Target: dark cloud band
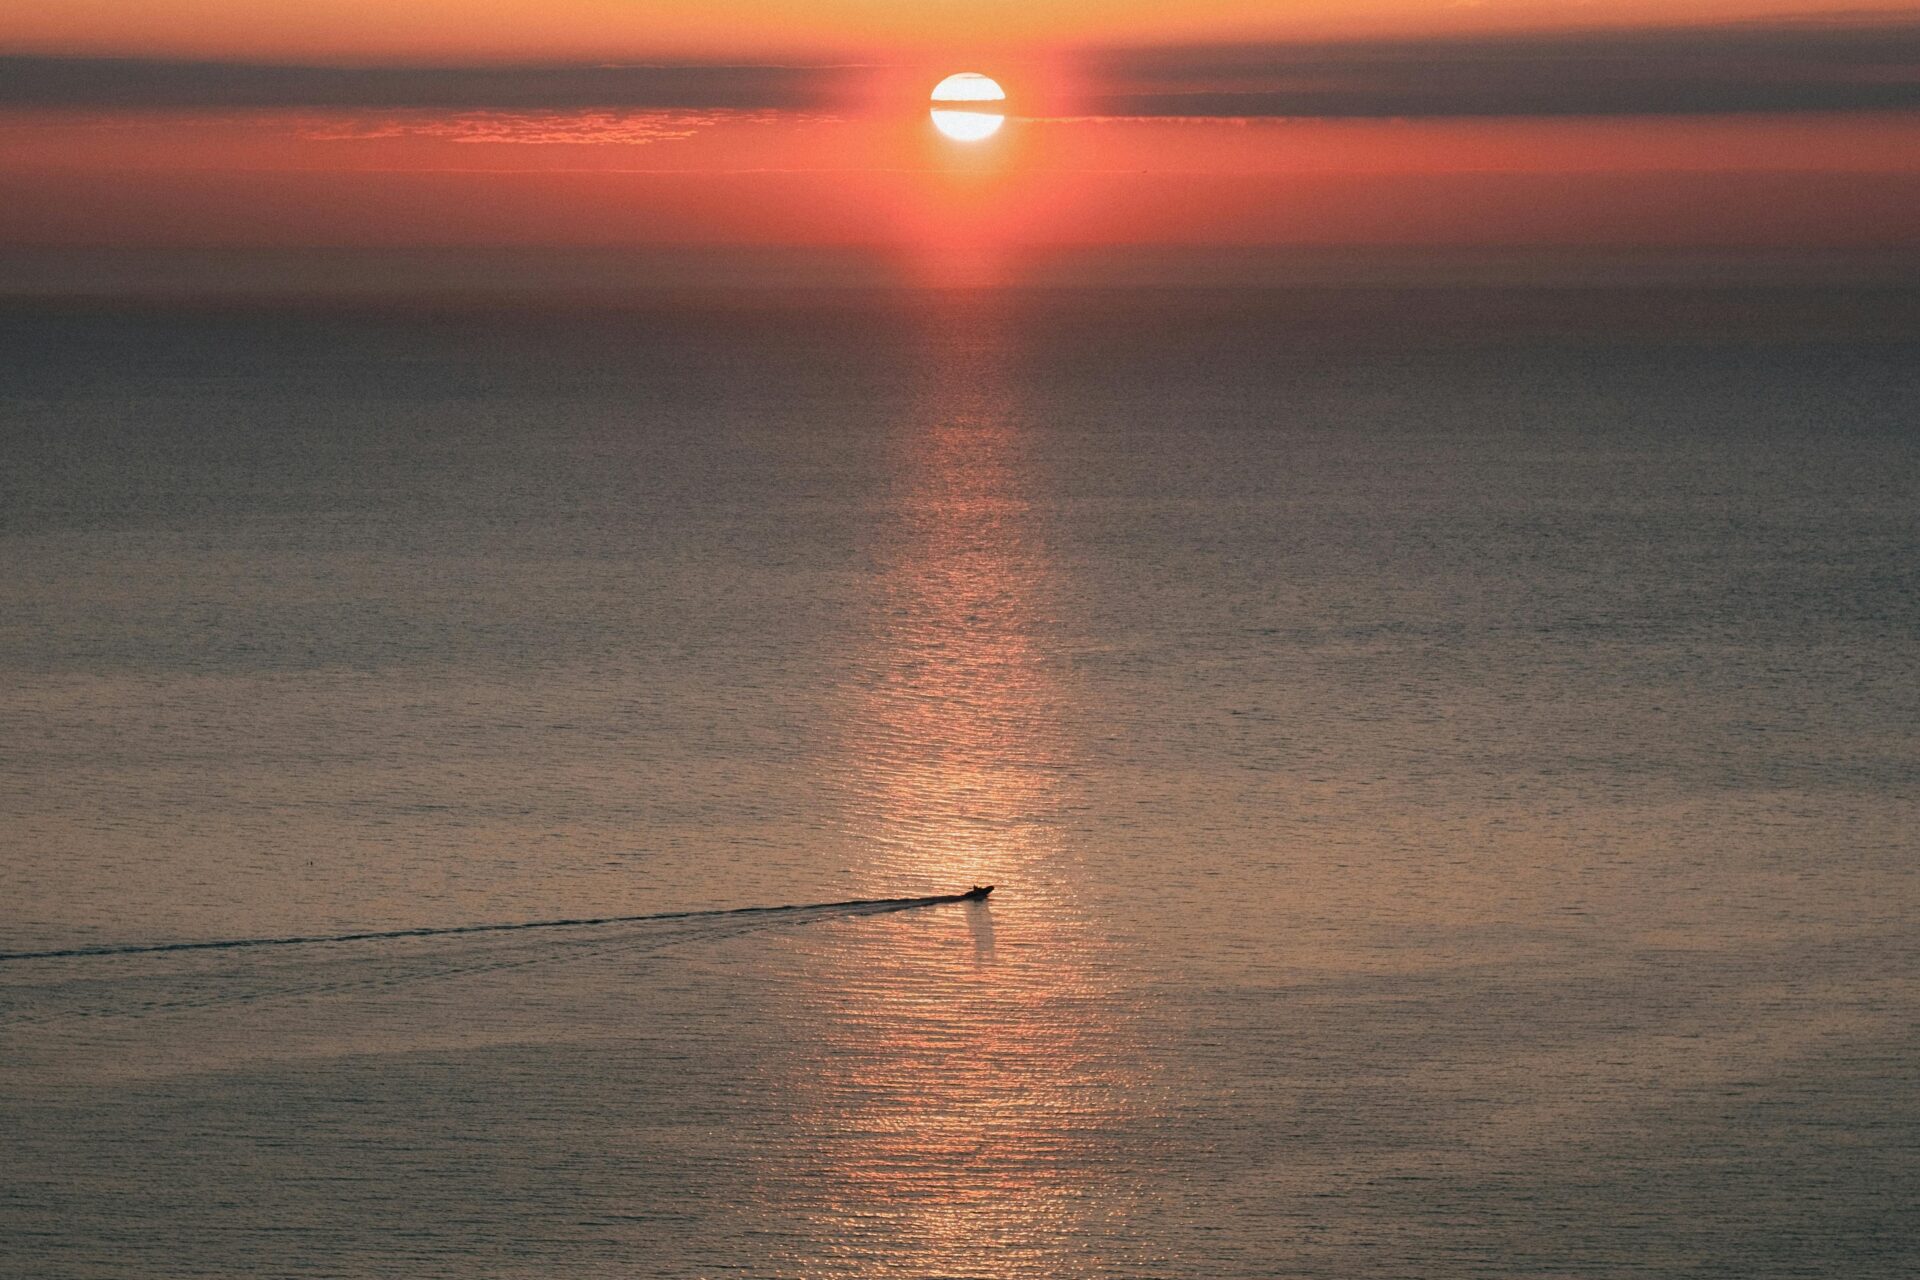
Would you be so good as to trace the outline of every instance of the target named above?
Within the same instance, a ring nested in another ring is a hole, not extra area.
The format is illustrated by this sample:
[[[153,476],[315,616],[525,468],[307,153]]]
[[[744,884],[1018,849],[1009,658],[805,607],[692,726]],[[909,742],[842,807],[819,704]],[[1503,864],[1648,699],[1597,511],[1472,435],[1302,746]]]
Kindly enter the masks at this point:
[[[121,108],[245,108],[310,107],[559,109],[585,107],[688,109],[802,109],[818,105],[839,72],[832,68],[766,65],[524,66],[449,67],[441,66],[325,67],[140,59],[0,56],[0,105],[22,107]]]
[[[1096,71],[1103,88],[1084,105],[1091,114],[1223,117],[1326,116],[1367,117],[1618,115],[1783,111],[1899,109],[1920,106],[1920,23],[1847,25],[1806,23],[1522,36],[1142,50],[1108,57]]]
[[[1920,23],[1806,22],[1545,35],[1145,49],[1092,55],[1086,79],[1090,92],[1072,105],[1072,114],[1169,117],[1378,117],[1632,115],[1920,108]],[[484,109],[809,109],[840,99],[861,70],[826,66],[754,65],[319,67],[130,59],[0,56],[0,106],[94,108],[414,107]]]

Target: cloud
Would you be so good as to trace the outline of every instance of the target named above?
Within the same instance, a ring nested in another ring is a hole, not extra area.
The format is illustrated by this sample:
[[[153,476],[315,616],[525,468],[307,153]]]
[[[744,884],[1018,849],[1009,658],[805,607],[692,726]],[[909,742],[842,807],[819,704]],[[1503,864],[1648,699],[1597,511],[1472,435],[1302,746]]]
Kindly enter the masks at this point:
[[[0,56],[0,106],[94,108],[296,108],[303,107],[561,110],[579,108],[730,109],[798,109],[818,106],[838,73],[834,68],[778,65],[559,65],[331,67],[121,58],[15,56]]]
[[[1920,20],[1870,21],[1856,14],[1747,24],[1517,35],[1149,48],[1088,54],[1084,92],[1071,103],[1039,103],[1043,113],[1060,116],[1229,118],[1634,115],[1920,108]],[[461,111],[816,110],[847,99],[850,82],[873,70],[820,65],[540,65],[336,67],[13,55],[0,57],[0,107],[136,108],[426,108]]]
[[[1152,117],[1374,117],[1656,115],[1738,112],[1896,109],[1920,107],[1920,22],[1800,21],[1778,23],[1574,33],[1150,49],[1113,53],[1098,60],[1089,79],[1101,87],[1077,105],[1084,113]]]
[[[531,112],[485,111],[417,111],[366,118],[358,115],[315,121],[300,129],[300,136],[311,141],[358,141],[410,137],[429,138],[460,143],[526,144],[616,144],[631,145],[684,140],[716,122],[718,113],[711,111],[643,111],[555,110]]]

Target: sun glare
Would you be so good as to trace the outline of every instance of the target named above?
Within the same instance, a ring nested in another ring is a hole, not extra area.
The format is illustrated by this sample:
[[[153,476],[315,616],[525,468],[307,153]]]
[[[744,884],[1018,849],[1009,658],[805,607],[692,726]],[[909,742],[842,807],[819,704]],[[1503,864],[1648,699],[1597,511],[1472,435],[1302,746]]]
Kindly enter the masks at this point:
[[[987,76],[972,72],[963,72],[947,76],[935,86],[931,94],[931,101],[936,104],[956,104],[952,106],[936,105],[931,112],[933,126],[947,138],[962,142],[977,142],[992,136],[1004,125],[1005,115],[997,111],[981,109],[977,104],[1002,103],[1006,96],[1000,85]]]

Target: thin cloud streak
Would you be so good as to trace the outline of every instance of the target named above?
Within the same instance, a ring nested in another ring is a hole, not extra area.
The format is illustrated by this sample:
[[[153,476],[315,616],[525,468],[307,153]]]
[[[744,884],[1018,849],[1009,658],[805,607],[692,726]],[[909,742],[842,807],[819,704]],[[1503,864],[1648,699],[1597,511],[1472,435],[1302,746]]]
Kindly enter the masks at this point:
[[[768,112],[554,110],[525,112],[491,111],[416,111],[373,118],[345,117],[311,122],[300,127],[298,136],[310,141],[365,141],[404,138],[426,138],[452,142],[527,145],[639,145],[688,139],[726,118],[772,118]]]

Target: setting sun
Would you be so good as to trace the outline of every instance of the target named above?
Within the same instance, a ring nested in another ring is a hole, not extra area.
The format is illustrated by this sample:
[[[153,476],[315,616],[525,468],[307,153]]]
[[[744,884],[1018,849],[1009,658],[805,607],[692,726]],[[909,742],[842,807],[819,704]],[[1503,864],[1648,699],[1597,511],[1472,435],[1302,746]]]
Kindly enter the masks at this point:
[[[930,100],[937,104],[967,104],[963,106],[936,106],[931,112],[932,124],[945,136],[955,141],[968,142],[981,141],[995,134],[1005,122],[1005,114],[983,108],[979,104],[1004,102],[1006,94],[996,81],[979,73],[964,72],[950,75],[935,85]]]

